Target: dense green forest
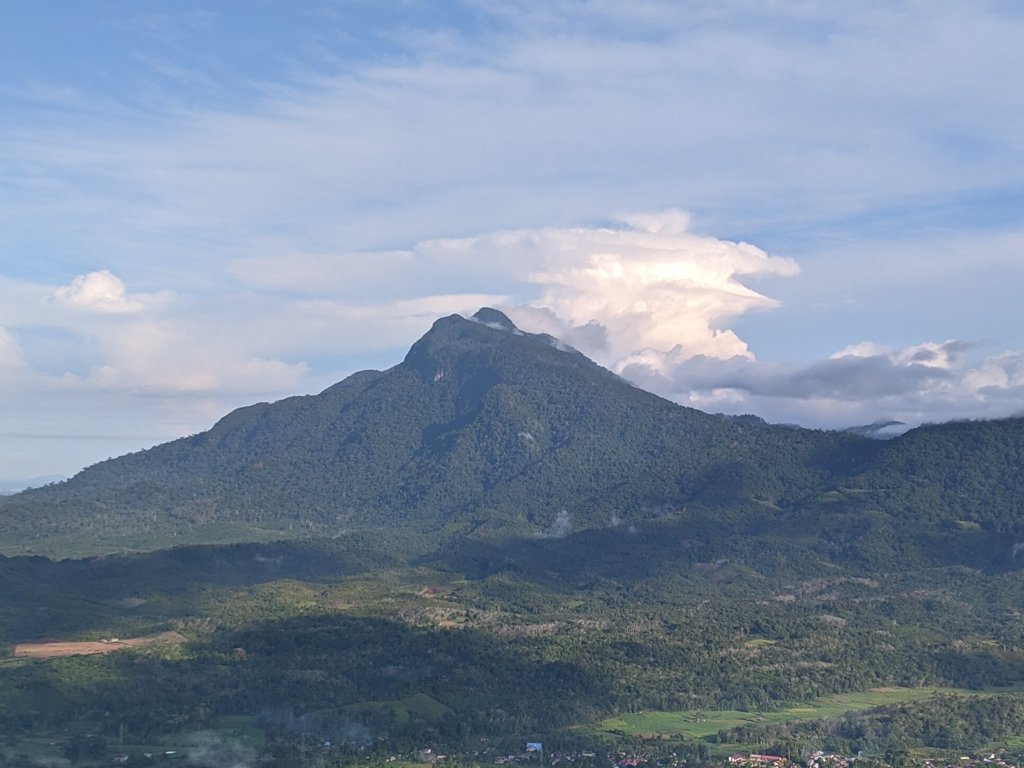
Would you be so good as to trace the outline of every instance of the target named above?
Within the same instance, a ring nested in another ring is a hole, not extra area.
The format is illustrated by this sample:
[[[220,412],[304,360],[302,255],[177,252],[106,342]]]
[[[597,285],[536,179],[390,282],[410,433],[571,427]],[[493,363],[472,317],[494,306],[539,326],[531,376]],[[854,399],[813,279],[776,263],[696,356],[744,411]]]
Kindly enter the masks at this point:
[[[958,566],[859,575],[759,560],[750,549],[733,560],[685,561],[672,557],[679,544],[660,529],[650,535],[622,532],[619,558],[590,532],[468,555],[456,548],[395,563],[372,538],[191,548],[86,560],[2,559],[0,573],[8,592],[2,623],[9,654],[0,664],[0,729],[13,741],[40,733],[62,742],[97,732],[108,745],[176,744],[189,733],[246,731],[260,733],[261,751],[286,753],[305,740],[331,741],[336,752],[371,749],[401,755],[427,746],[470,752],[485,738],[493,747],[515,752],[525,740],[544,740],[553,749],[602,748],[603,740],[578,729],[619,712],[729,709],[767,711],[832,693],[891,686],[1005,690],[1024,683],[1024,579],[1018,571],[987,573]],[[718,744],[738,742],[757,749],[799,741],[839,750],[991,747],[1023,735],[1017,695],[955,699],[958,730],[922,702],[835,721],[716,734],[704,740],[678,739],[675,748],[712,761]],[[14,642],[45,636],[79,640],[140,636],[171,630],[181,634],[182,643],[93,656],[32,660],[13,655]],[[995,701],[1007,711],[996,720],[986,714]]]
[[[399,365],[387,371],[359,373],[317,395],[252,406],[231,413],[205,433],[90,467],[68,482],[0,499],[0,551],[61,555],[157,547],[181,541],[252,540],[253,536],[384,527],[455,533],[531,535],[549,530],[563,510],[577,529],[607,526],[611,520],[639,521],[692,502],[725,507],[751,499],[786,510],[828,488],[834,470],[848,471],[878,448],[872,441],[854,436],[769,426],[755,419],[736,420],[684,408],[637,389],[573,351],[562,349],[549,337],[522,334],[453,316],[438,321]]]

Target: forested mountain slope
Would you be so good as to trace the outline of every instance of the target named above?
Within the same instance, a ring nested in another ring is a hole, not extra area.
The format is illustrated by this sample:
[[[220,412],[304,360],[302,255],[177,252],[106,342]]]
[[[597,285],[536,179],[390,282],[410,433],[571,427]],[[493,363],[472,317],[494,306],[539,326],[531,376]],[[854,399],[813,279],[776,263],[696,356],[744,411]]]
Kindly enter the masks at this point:
[[[635,519],[661,514],[692,501],[720,505],[755,498],[780,507],[791,506],[826,483],[833,464],[847,462],[870,446],[861,438],[737,421],[682,407],[638,389],[547,336],[523,334],[498,312],[483,310],[471,321],[458,316],[444,317],[412,347],[404,362],[387,371],[357,373],[320,394],[238,409],[204,433],[90,467],[66,483],[19,494],[3,506],[3,538],[8,541],[77,531],[101,538],[116,529],[119,535],[158,536],[199,525],[228,524],[335,531],[371,526],[467,531],[482,528],[542,534],[560,519],[577,528],[608,525],[613,519]]]
[[[155,549],[173,542],[262,540],[288,535],[336,535],[355,530],[383,529],[428,534],[438,541],[461,537],[546,536],[665,518],[741,520],[748,531],[801,526],[801,533],[821,537],[836,557],[888,557],[871,542],[898,533],[928,547],[954,544],[975,556],[983,543],[977,535],[963,549],[961,533],[1015,530],[1024,494],[1020,478],[1022,420],[919,428],[888,444],[851,434],[768,425],[755,418],[736,419],[685,408],[638,389],[550,337],[520,332],[502,313],[485,309],[469,320],[456,315],[440,319],[395,368],[358,373],[318,394],[234,410],[208,431],[90,467],[67,482],[0,500],[0,551],[86,554],[123,549]]]

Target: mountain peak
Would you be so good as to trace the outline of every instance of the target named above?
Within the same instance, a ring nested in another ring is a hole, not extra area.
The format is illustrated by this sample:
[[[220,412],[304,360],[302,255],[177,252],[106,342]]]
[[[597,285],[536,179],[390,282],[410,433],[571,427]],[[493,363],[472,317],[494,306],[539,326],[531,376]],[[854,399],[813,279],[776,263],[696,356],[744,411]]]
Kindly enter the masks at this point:
[[[680,520],[704,520],[710,527],[719,511],[728,530],[822,519],[821,550],[882,558],[875,539],[843,521],[863,512],[864,531],[903,520],[908,497],[922,506],[906,512],[906,528],[878,528],[894,535],[916,524],[932,538],[904,542],[925,560],[989,551],[978,530],[1019,540],[1019,500],[1024,499],[1019,446],[1024,445],[1024,419],[913,430],[908,436],[881,445],[853,435],[770,426],[753,417],[728,419],[681,406],[640,390],[548,335],[522,332],[503,313],[487,307],[468,318],[455,314],[438,319],[408,352],[405,361],[384,371],[359,372],[319,394],[260,404],[231,412],[209,431],[90,467],[67,482],[0,498],[0,552],[119,551],[131,540],[132,546],[276,536],[297,529],[313,537],[343,531],[403,531],[441,537],[551,535],[572,524],[572,530],[605,528],[614,520],[653,521],[678,513]],[[953,498],[948,493],[949,476],[970,490]]]
[[[489,307],[483,307],[476,312],[470,319],[496,329],[511,332],[517,334],[522,333],[508,317],[500,311]]]

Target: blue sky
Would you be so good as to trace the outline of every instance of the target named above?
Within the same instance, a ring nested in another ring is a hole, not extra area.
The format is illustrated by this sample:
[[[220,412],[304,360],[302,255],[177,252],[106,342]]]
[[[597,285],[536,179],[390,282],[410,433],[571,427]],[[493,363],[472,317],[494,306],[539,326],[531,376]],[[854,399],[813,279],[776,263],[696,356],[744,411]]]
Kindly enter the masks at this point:
[[[319,390],[359,368],[392,366],[439,315],[498,305],[525,329],[552,333],[643,386],[695,407],[830,428],[895,418],[908,424],[1024,412],[1024,325],[1018,296],[1024,280],[1024,100],[1019,97],[1024,16],[1018,3],[755,1],[751,0],[479,2],[64,2],[6,4],[0,19],[0,480],[73,472],[96,461],[204,429],[234,406]]]

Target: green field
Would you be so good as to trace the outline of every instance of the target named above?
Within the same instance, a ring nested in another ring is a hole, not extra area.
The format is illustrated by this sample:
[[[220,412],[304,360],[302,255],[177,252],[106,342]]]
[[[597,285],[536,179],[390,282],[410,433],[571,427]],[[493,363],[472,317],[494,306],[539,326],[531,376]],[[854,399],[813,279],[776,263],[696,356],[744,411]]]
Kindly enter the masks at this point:
[[[902,688],[893,687],[872,689],[864,692],[833,695],[816,699],[809,703],[790,706],[780,710],[764,712],[727,710],[715,711],[645,712],[626,714],[607,719],[587,730],[593,733],[635,736],[681,735],[695,739],[704,739],[721,731],[747,725],[774,724],[798,721],[809,721],[840,716],[846,713],[921,700],[938,695],[977,695],[976,691],[945,688]]]
[[[365,702],[349,705],[342,710],[355,715],[365,715],[376,713],[397,723],[407,723],[414,717],[431,722],[439,721],[452,711],[434,699],[422,693],[418,693],[400,700]]]

